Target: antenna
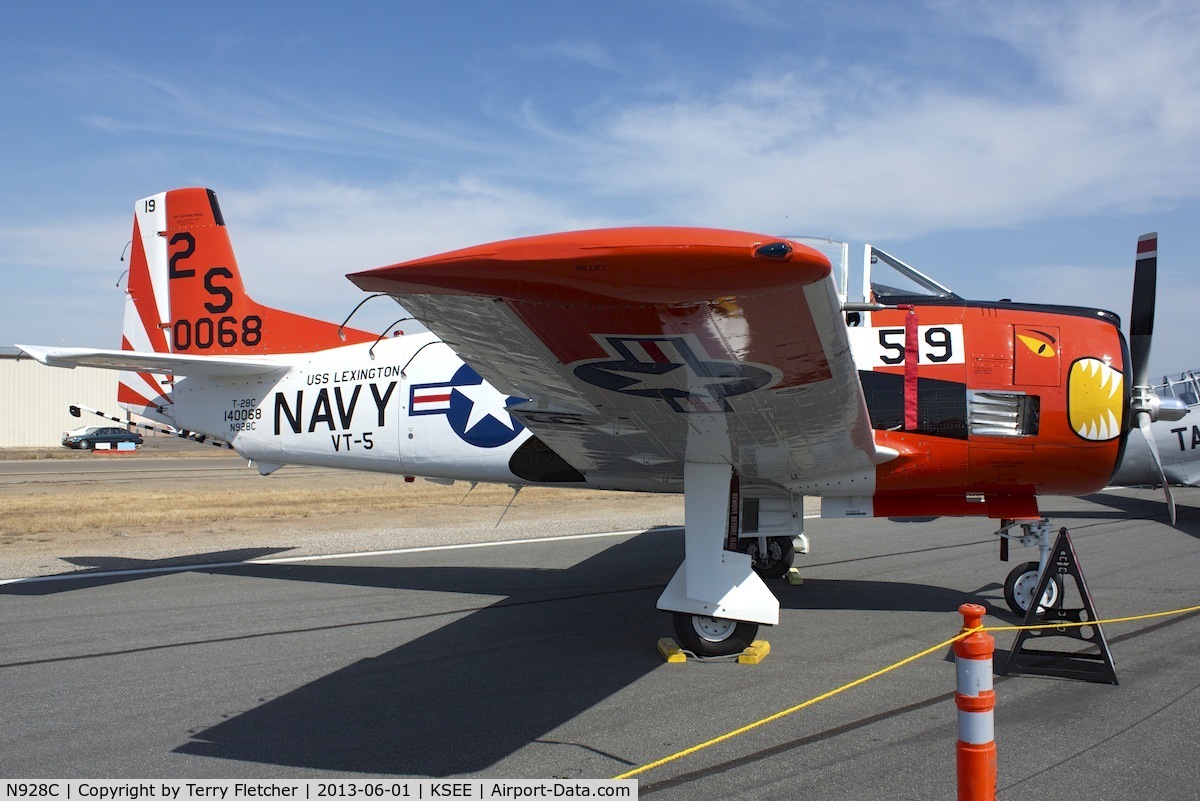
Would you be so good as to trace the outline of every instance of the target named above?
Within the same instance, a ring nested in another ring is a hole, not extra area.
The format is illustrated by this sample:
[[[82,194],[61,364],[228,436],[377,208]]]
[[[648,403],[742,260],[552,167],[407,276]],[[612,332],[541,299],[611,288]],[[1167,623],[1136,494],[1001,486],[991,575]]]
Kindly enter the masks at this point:
[[[387,334],[392,327],[402,322],[416,319],[412,317],[403,317],[398,319],[384,329],[374,342],[368,352],[368,354],[373,361],[375,359],[373,352],[375,348],[379,343]]]
[[[432,340],[427,342],[415,351],[401,370],[401,377],[406,379],[406,371],[416,357],[421,352],[427,347],[438,344],[445,344],[440,340]],[[376,344],[379,343],[377,339]]]
[[[343,331],[344,327],[358,310],[366,303],[372,299],[386,295],[386,291],[372,294],[360,301],[351,312],[338,327],[338,336],[344,342],[346,338]]]
[[[503,511],[494,528],[498,528],[498,527],[515,501],[523,487],[522,485],[508,485],[514,490],[514,494]]]
[[[124,247],[118,260],[123,263],[125,262],[125,256],[129,249],[133,240],[129,240]],[[130,271],[127,267],[117,279],[115,286],[119,288],[120,286],[122,276],[123,277]]]

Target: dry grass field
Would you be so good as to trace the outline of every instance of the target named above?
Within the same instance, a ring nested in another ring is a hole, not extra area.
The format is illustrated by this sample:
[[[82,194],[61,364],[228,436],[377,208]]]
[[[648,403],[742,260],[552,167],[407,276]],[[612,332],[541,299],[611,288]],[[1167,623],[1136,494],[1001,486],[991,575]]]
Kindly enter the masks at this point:
[[[0,475],[0,578],[64,572],[86,567],[211,561],[214,553],[259,551],[292,555],[385,549],[678,524],[682,521],[682,497],[567,489],[525,488],[517,495],[506,485],[456,483],[450,487],[419,480],[408,484],[399,476],[329,469],[286,467],[265,478],[235,458],[219,462],[199,456],[187,468],[157,469],[153,451],[129,457],[109,457],[64,450],[45,457],[90,460],[84,472],[22,473],[18,462],[7,462],[10,474]],[[135,472],[105,472],[105,459],[137,459]],[[230,456],[214,448],[211,454]]]

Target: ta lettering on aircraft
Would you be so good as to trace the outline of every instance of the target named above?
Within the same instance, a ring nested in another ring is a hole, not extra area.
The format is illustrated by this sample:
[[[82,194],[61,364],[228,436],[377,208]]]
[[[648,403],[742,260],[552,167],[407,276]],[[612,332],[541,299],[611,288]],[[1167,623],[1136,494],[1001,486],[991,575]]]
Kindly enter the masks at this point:
[[[1150,428],[1151,438],[1130,438],[1113,480],[1114,484],[1126,486],[1200,486],[1200,423],[1195,422],[1200,403],[1200,374],[1190,370],[1175,376],[1166,376],[1151,384],[1152,398],[1172,405],[1182,405],[1189,409],[1189,418],[1180,421],[1168,416],[1153,422]]]
[[[433,478],[684,494],[685,526],[683,562],[657,602],[670,613],[684,649],[716,656],[743,650],[761,626],[778,624],[780,605],[764,580],[784,575],[803,536],[803,497],[820,496],[823,517],[987,516],[1039,542],[1044,557],[1010,573],[1005,592],[1015,610],[1028,608],[1049,547],[1049,524],[1040,517],[1038,496],[1091,494],[1111,482],[1123,449],[1145,446],[1145,466],[1165,486],[1165,456],[1196,436],[1174,424],[1159,440],[1154,427],[1180,420],[1190,404],[1177,395],[1155,391],[1146,372],[1153,325],[1157,236],[1138,240],[1129,336],[1111,311],[1030,303],[970,301],[878,248],[864,248],[861,293],[848,292],[849,248],[839,243],[716,229],[652,227],[558,233],[487,244],[349,275],[362,290],[390,294],[430,332],[388,338],[258,304],[246,294],[216,195],[193,187],[164,192],[136,202],[122,350],[21,346],[44,364],[120,369],[119,404],[140,416],[226,441],[266,474],[284,464],[328,465]]]

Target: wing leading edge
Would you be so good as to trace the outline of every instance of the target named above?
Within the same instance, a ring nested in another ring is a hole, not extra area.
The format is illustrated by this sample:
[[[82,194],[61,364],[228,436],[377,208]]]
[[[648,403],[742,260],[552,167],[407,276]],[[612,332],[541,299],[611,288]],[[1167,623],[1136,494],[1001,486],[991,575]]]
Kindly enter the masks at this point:
[[[749,233],[697,228],[627,228],[556,234],[495,243],[349,275],[361,289],[388,292],[502,392],[529,399],[510,411],[594,485],[660,489],[682,484],[684,463],[732,464],[743,480],[767,482],[810,493],[844,482],[859,482],[855,494],[869,494],[876,464],[896,454],[876,448],[827,259],[821,253],[789,240]]]

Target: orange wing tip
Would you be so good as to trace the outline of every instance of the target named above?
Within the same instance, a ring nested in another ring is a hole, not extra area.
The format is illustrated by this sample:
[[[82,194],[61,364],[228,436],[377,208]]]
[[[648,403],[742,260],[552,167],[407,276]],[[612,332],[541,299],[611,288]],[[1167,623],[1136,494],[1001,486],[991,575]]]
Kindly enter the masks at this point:
[[[695,303],[729,295],[731,287],[737,287],[739,295],[752,295],[816,282],[830,275],[831,265],[822,253],[798,243],[754,233],[698,228],[618,228],[544,235],[492,243],[350,275],[350,279],[364,290],[422,294],[470,294],[533,302],[569,302],[584,295],[627,302],[657,304]]]

